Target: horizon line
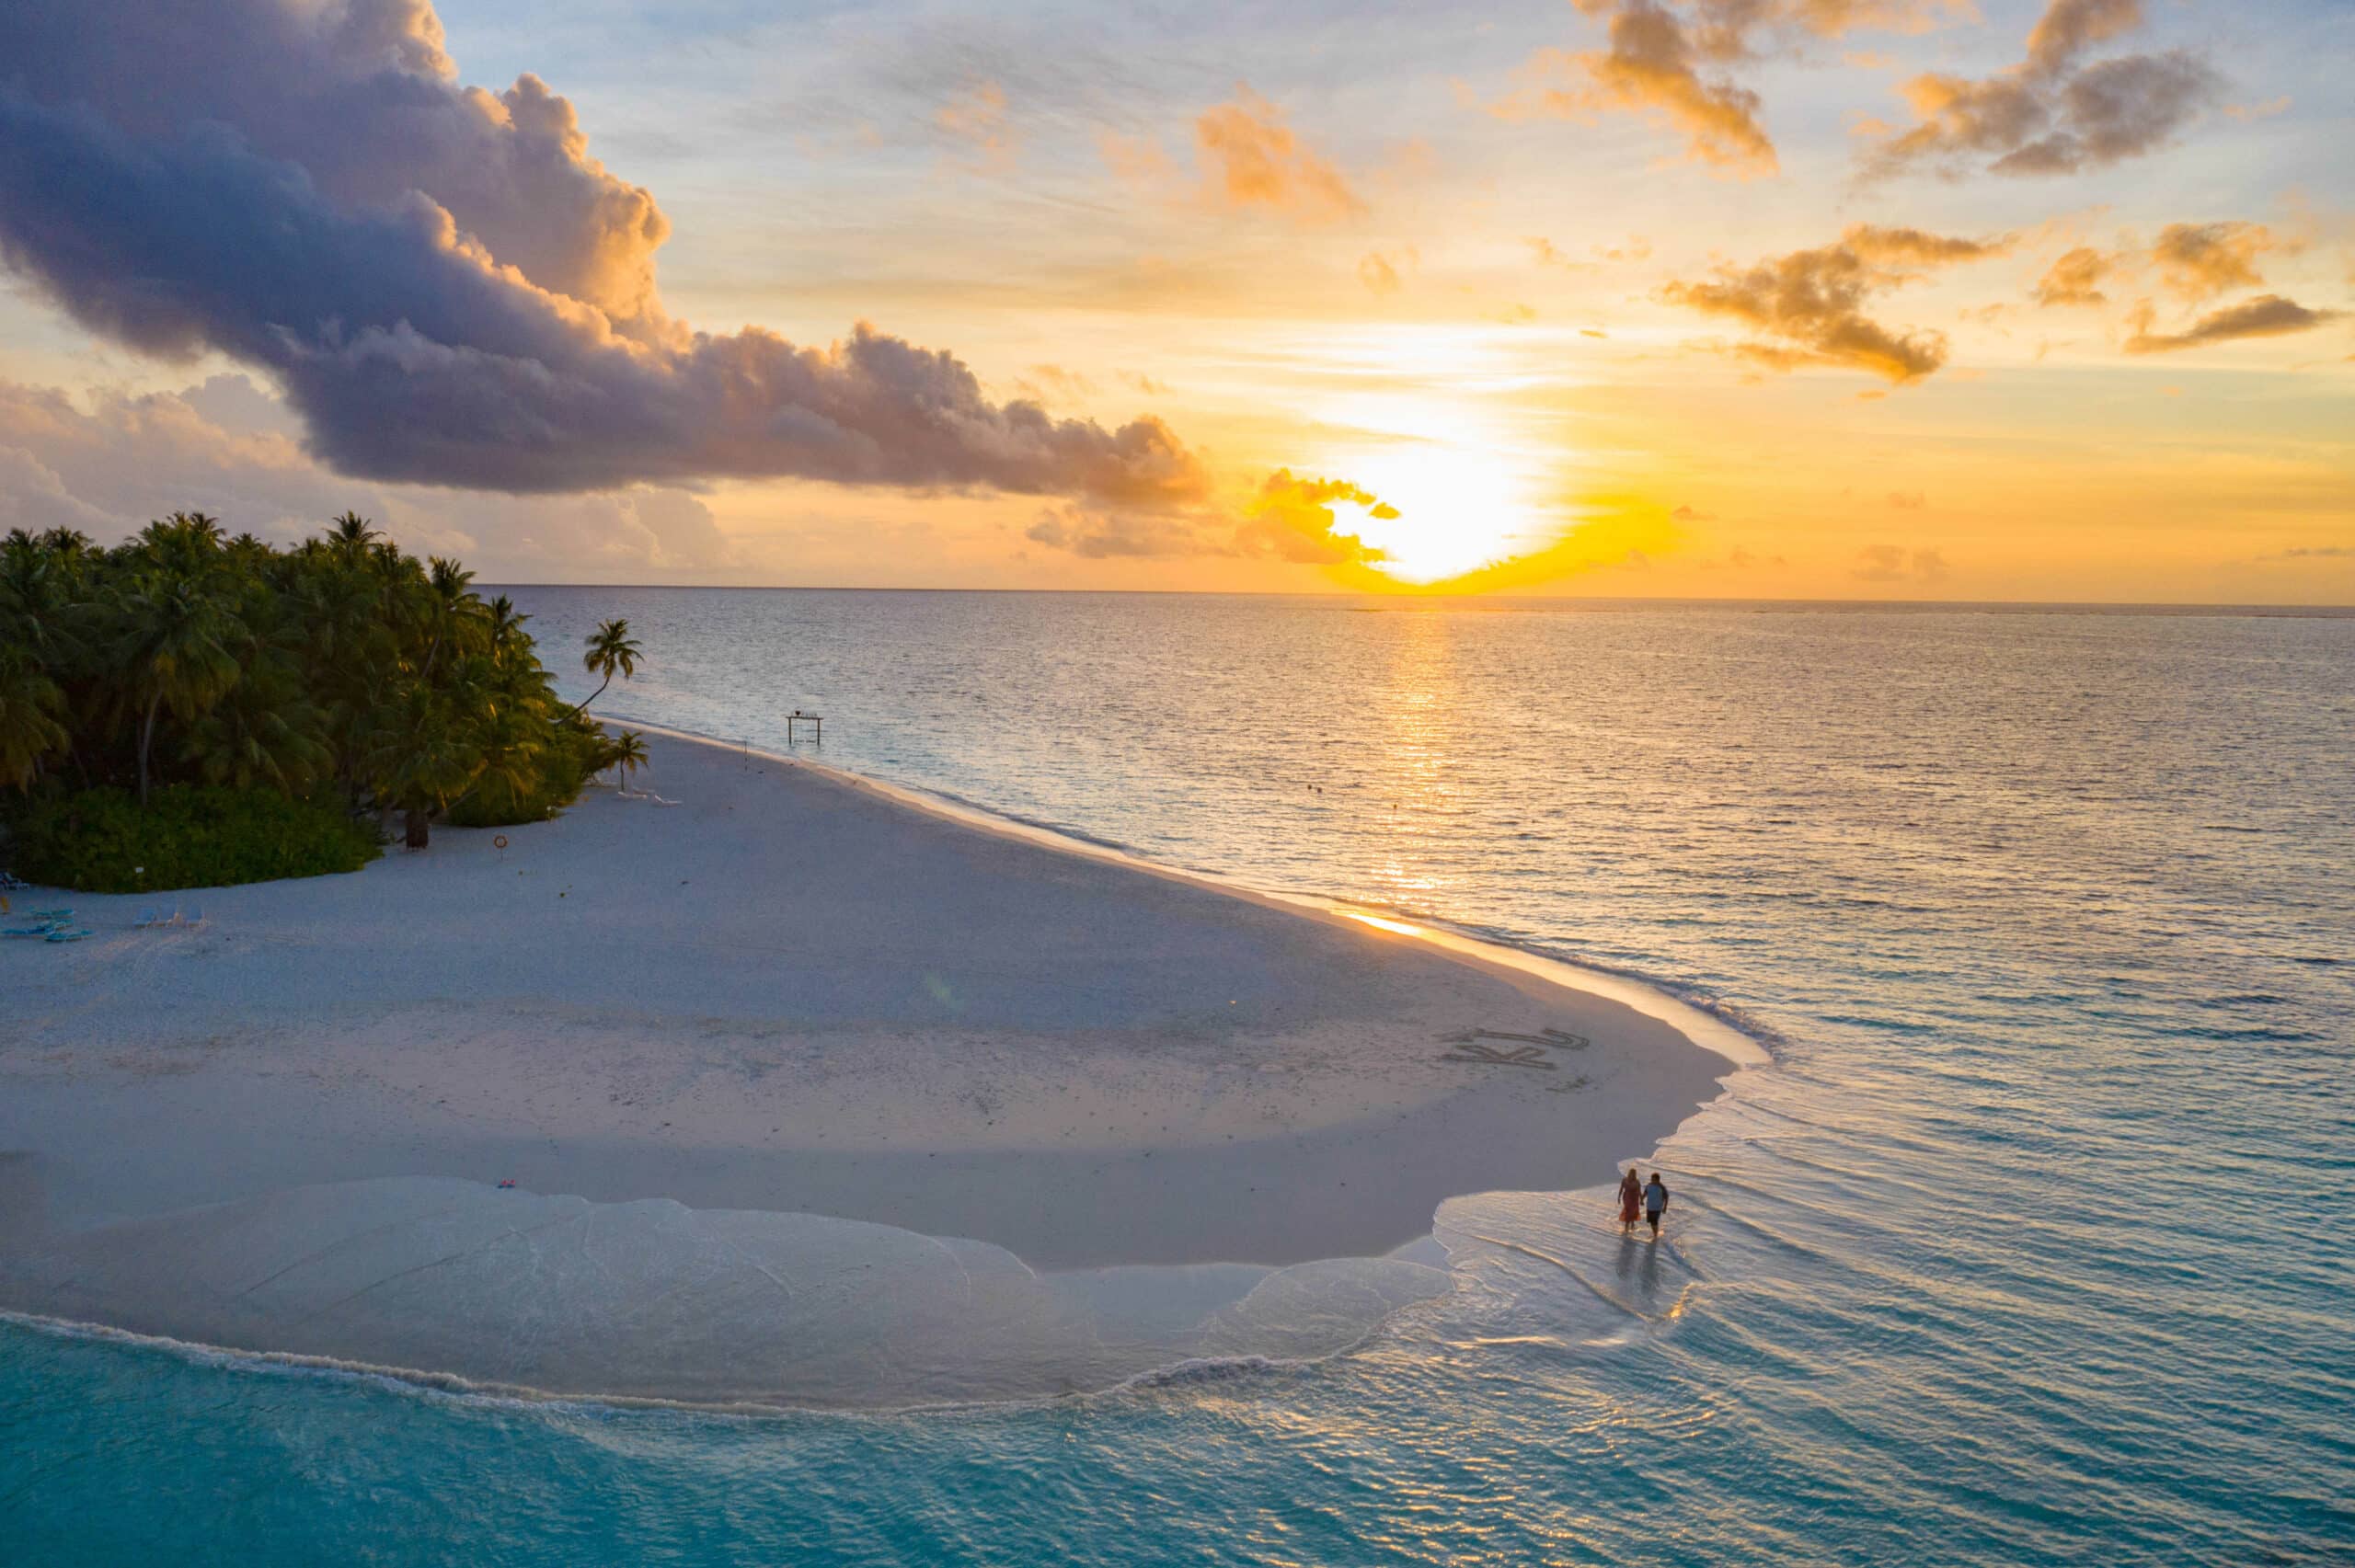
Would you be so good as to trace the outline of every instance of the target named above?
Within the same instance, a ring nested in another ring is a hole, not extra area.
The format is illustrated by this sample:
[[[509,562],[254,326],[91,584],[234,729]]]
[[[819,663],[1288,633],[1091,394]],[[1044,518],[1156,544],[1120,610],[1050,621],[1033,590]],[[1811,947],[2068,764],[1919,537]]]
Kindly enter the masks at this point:
[[[2244,601],[2027,600],[1920,599],[1468,593],[1442,594],[1348,590],[1142,589],[1138,588],[1055,588],[911,585],[619,582],[496,579],[481,581],[477,588],[507,589],[528,588],[817,593],[913,593],[1281,599],[1463,605],[1473,603],[1790,607],[1934,611],[2050,611],[2299,614],[2328,618],[2355,617],[2355,601],[2341,603]]]

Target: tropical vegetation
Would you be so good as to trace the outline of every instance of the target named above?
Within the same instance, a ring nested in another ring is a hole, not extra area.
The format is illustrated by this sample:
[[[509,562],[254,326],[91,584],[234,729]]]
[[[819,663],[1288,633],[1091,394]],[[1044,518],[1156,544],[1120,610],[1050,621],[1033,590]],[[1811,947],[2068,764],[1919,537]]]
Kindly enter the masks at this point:
[[[109,549],[67,528],[0,539],[0,813],[17,875],[76,887],[124,886],[152,888],[351,868],[373,853],[383,826],[398,817],[409,847],[427,848],[433,822],[488,826],[543,819],[570,801],[599,769],[644,757],[635,737],[611,738],[578,707],[558,703],[523,615],[504,594],[486,601],[456,561],[405,555],[351,512],[291,549],[225,532],[203,513],[177,512]],[[634,674],[641,653],[624,621],[606,621],[590,639],[582,665],[607,683]]]

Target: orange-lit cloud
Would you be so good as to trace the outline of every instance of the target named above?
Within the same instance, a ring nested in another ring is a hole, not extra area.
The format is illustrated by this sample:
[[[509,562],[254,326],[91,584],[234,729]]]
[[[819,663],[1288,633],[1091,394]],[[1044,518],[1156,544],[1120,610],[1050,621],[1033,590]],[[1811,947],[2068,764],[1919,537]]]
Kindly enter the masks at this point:
[[[2340,318],[2345,312],[2310,309],[2279,294],[2268,294],[2204,315],[2180,333],[2154,333],[2154,313],[2146,305],[2132,318],[2133,334],[2123,346],[2131,355],[2169,352],[2242,339],[2281,336],[2305,331]]]
[[[1235,534],[1236,546],[1246,555],[1270,555],[1294,563],[1331,566],[1373,563],[1387,559],[1384,551],[1366,545],[1357,534],[1341,532],[1333,504],[1338,501],[1362,507],[1373,519],[1394,520],[1400,514],[1372,494],[1347,481],[1295,476],[1286,468],[1268,476]]]
[[[2064,253],[2051,264],[2030,293],[2039,305],[2046,307],[2089,305],[2106,303],[2107,297],[2098,285],[2116,269],[2117,260],[2090,246],[2080,246]]]
[[[2257,258],[2277,246],[2273,235],[2264,224],[2241,222],[2222,222],[2198,224],[2174,223],[2164,229],[2150,256],[2166,289],[2188,302],[2198,303],[2238,288],[2259,286],[2263,281]]]
[[[1952,175],[1981,165],[1993,173],[2019,176],[2055,175],[2107,166],[2146,154],[2169,143],[2213,98],[2221,79],[2205,61],[2185,51],[2119,56],[2086,63],[2085,52],[2138,28],[2144,18],[2140,0],[2052,0],[2028,36],[2023,61],[2001,73],[1977,79],[1933,72],[1915,76],[1900,87],[1917,123],[1878,143],[1866,155],[1865,173],[1885,177],[1920,166]]]
[[[991,172],[1004,173],[1014,165],[1017,138],[1008,120],[1007,98],[1004,89],[996,81],[983,79],[957,93],[936,112],[935,122],[939,130],[975,149],[979,166]]]
[[[1707,78],[1701,74],[1702,52],[1677,16],[1651,0],[1626,0],[1615,6],[1580,0],[1581,10],[1609,15],[1609,44],[1605,50],[1575,52],[1551,48],[1540,50],[1518,71],[1519,86],[1511,95],[1491,106],[1491,112],[1507,119],[1583,118],[1608,109],[1649,116],[1683,133],[1689,157],[1738,176],[1771,175],[1779,167],[1775,145],[1760,121],[1761,100],[1756,93],[1724,77]]]
[[[1580,118],[1613,109],[1648,117],[1683,134],[1688,157],[1742,178],[1778,173],[1779,155],[1763,123],[1760,95],[1724,74],[1722,68],[1754,62],[1773,37],[1835,39],[1863,29],[1918,33],[1947,18],[1975,15],[1968,0],[1697,0],[1677,10],[1660,0],[1572,0],[1582,14],[1607,20],[1607,48],[1596,51],[1539,50],[1519,69],[1517,89],[1488,108],[1505,119]]]
[[[1235,99],[1203,112],[1195,122],[1196,140],[1205,176],[1204,195],[1214,203],[1233,209],[1267,209],[1304,223],[1329,223],[1361,213],[1366,208],[1336,165],[1309,149],[1284,122],[1281,109],[1244,84],[1238,84]]]
[[[2009,236],[1982,240],[1936,235],[1914,229],[1852,224],[1838,243],[1765,260],[1746,269],[1721,267],[1710,281],[1671,282],[1660,292],[1664,301],[1743,323],[1758,336],[1733,346],[1730,352],[1758,364],[1781,371],[1815,363],[1861,370],[1901,384],[1926,377],[1944,364],[1948,349],[1943,334],[1932,330],[1893,331],[1865,315],[1868,301],[1927,269],[2000,255],[2010,246]]]

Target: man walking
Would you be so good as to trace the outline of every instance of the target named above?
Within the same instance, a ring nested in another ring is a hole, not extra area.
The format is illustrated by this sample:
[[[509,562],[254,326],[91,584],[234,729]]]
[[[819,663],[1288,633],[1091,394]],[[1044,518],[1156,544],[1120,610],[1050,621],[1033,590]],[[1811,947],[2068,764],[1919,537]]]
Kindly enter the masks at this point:
[[[1653,1240],[1658,1238],[1661,1219],[1670,1201],[1670,1194],[1663,1182],[1659,1172],[1655,1171],[1644,1189],[1644,1205],[1646,1216]]]

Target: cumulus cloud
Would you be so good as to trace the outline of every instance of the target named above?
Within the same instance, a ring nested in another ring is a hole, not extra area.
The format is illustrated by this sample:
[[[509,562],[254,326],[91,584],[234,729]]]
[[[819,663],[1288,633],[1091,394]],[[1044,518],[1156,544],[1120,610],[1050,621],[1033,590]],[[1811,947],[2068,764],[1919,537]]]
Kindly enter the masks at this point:
[[[1916,123],[1885,137],[1866,155],[1865,172],[1882,177],[1921,167],[1953,176],[1977,166],[2011,176],[2055,175],[2101,167],[2154,151],[2167,143],[2213,99],[2222,79],[2203,60],[2183,50],[2120,56],[2086,63],[2085,52],[2142,26],[2142,0],[2051,0],[2028,37],[2022,62],[1990,77],[1970,78],[1935,72],[1917,75],[1901,86]]]
[[[1865,371],[1901,384],[1928,376],[1945,362],[1948,349],[1943,334],[1932,330],[1895,331],[1865,314],[1870,300],[1933,269],[2003,255],[2012,242],[2008,236],[1982,240],[1936,235],[1913,229],[1855,224],[1835,244],[1763,260],[1748,268],[1720,267],[1710,280],[1672,282],[1660,292],[1663,301],[1740,322],[1756,336],[1731,348],[1733,354],[1777,371],[1818,363]]]
[[[2147,306],[2137,312],[2131,325],[2134,330],[2123,346],[2130,355],[2176,351],[2242,339],[2281,336],[2305,331],[2340,318],[2345,312],[2311,309],[2283,296],[2269,293],[2203,315],[2179,333],[2154,332],[2154,314]]]
[[[1361,214],[1366,208],[1336,165],[1308,148],[1284,122],[1281,109],[1240,82],[1234,99],[1206,110],[1195,121],[1196,141],[1205,177],[1204,193],[1213,203],[1235,209],[1265,208],[1306,223],[1327,223]]]
[[[90,0],[86,5],[0,9],[0,55],[24,70],[0,89],[0,255],[89,328],[155,355],[217,351],[272,374],[304,423],[312,452],[348,475],[519,492],[591,490],[736,476],[1048,494],[1138,509],[1183,503],[1203,493],[1200,464],[1162,422],[1144,417],[1116,429],[1050,417],[1033,402],[993,403],[963,363],[864,326],[828,348],[798,347],[756,327],[724,336],[693,331],[665,315],[654,288],[653,256],[668,227],[650,197],[591,160],[571,106],[528,75],[500,96],[458,86],[427,0],[227,0],[208,9]]]
[[[1781,38],[1837,38],[1865,29],[1911,32],[1924,30],[1944,17],[1971,15],[1969,0],[1689,0],[1680,7],[1665,0],[1572,0],[1582,13],[1607,22],[1606,48],[1590,51],[1539,50],[1518,70],[1516,89],[1488,108],[1504,119],[1582,118],[1614,110],[1648,117],[1683,134],[1689,157],[1737,177],[1772,175],[1779,168],[1776,149],[1763,122],[1761,97],[1729,75],[1727,68],[1755,60],[1766,43]]]

